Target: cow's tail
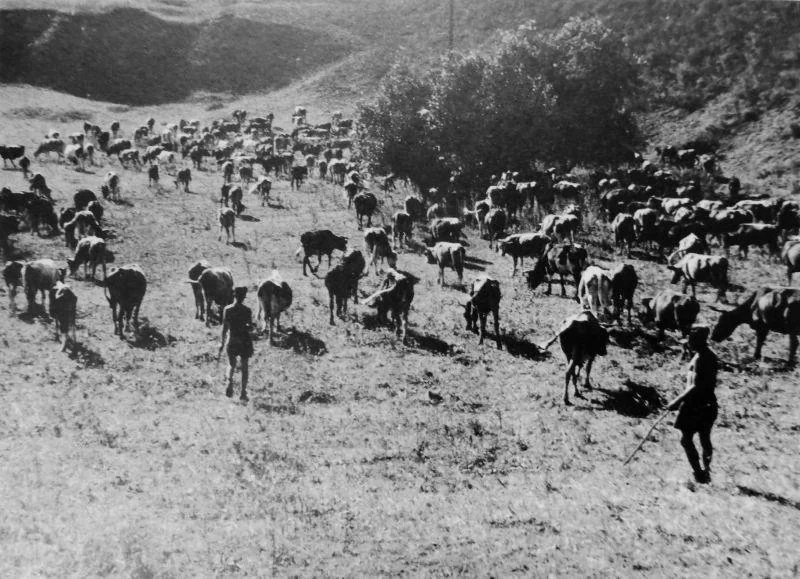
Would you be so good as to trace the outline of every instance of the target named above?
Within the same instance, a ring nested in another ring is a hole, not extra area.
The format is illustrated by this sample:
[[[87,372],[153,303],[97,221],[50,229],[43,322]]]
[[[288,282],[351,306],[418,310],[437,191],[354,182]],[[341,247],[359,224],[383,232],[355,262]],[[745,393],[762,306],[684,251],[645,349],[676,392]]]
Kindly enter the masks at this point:
[[[560,335],[557,331],[553,337],[553,338],[546,343],[538,347],[541,351],[545,351],[548,350],[551,345],[559,338]]]
[[[295,258],[299,257],[302,251],[303,251],[303,247],[301,244],[301,247],[300,245],[295,253]]]

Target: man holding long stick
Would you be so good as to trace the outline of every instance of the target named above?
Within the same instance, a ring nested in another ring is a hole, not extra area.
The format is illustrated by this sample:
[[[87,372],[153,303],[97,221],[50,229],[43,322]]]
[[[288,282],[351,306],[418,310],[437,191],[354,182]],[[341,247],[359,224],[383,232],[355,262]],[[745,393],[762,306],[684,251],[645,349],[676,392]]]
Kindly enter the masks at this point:
[[[710,434],[718,413],[718,407],[715,392],[719,362],[717,356],[708,346],[709,327],[699,326],[692,329],[688,338],[688,347],[696,353],[689,365],[686,390],[666,406],[670,411],[680,407],[674,427],[682,432],[681,442],[697,482],[704,483],[710,482],[710,467],[713,451]],[[701,469],[700,460],[693,439],[695,432],[699,435],[703,464]]]

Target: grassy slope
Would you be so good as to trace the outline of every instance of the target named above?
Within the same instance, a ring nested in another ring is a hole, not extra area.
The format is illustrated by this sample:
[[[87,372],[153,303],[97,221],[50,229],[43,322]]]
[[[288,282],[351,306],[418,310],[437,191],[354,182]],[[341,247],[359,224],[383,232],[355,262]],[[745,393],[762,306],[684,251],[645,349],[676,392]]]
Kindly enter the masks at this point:
[[[239,221],[237,238],[248,243],[246,252],[217,241],[212,196],[221,182],[218,173],[195,173],[191,195],[177,194],[165,177],[163,191],[148,191],[144,174],[125,171],[122,188],[131,205],[108,206],[118,263],[139,262],[151,282],[142,311],[149,337],[173,343],[167,347],[137,347],[112,337],[110,316],[100,288],[78,280],[80,349],[73,355],[58,354],[49,323],[10,314],[6,299],[0,300],[1,376],[0,454],[2,575],[128,574],[170,576],[246,573],[250,574],[519,573],[617,574],[650,571],[660,574],[797,574],[798,509],[739,493],[738,484],[800,500],[795,444],[800,418],[795,402],[797,371],[783,372],[776,359],[785,357],[786,338],[770,337],[765,363],[722,374],[714,485],[687,486],[688,470],[674,431],[665,425],[628,468],[620,465],[653,419],[628,415],[638,407],[624,387],[628,380],[665,399],[680,390],[684,365],[674,338],[659,350],[637,337],[632,348],[613,347],[594,372],[599,390],[570,410],[561,406],[563,361],[560,351],[537,360],[498,351],[463,331],[458,289],[436,287],[436,272],[414,253],[403,253],[400,265],[422,277],[410,320],[414,338],[403,348],[388,329],[367,329],[370,311],[357,305],[348,321],[329,328],[323,281],[302,276],[294,256],[298,232],[320,225],[347,234],[357,247],[361,238],[339,190],[313,180],[298,194],[277,182],[283,209],[250,207],[256,221]],[[198,257],[231,267],[238,283],[254,283],[276,264],[296,292],[279,347],[257,342],[250,404],[243,407],[223,397],[222,370],[214,362],[219,330],[194,321],[185,272]],[[128,129],[152,114],[161,122],[184,117],[213,118],[203,102],[128,110],[29,88],[4,87],[0,141],[33,145],[49,127],[70,131],[81,123],[57,119],[87,116],[105,126],[115,117]],[[577,306],[573,301],[530,292],[472,230],[470,252],[503,284],[502,329],[527,343],[544,341]],[[39,165],[62,205],[80,185],[97,189],[105,167],[87,175],[44,161]],[[734,260],[733,281],[744,286],[783,281],[782,269],[754,254],[746,264]],[[15,249],[24,257],[67,257],[63,244],[24,233],[15,237]],[[285,126],[298,93],[290,91],[232,102],[225,106],[270,107]],[[752,331],[742,329],[718,350],[726,361],[741,362],[751,353]],[[645,295],[668,284],[662,267],[637,260]],[[603,266],[619,259],[601,245],[591,245],[592,258]],[[297,401],[307,389],[330,396],[328,403]],[[2,180],[18,191],[23,185],[20,173],[7,171]],[[27,119],[23,108],[35,104],[52,112]],[[428,404],[428,389],[445,397],[439,407]],[[371,292],[378,280],[370,274],[362,288]],[[701,316],[708,323],[718,315],[704,306]],[[382,207],[388,216],[401,194]],[[311,108],[312,121],[323,108]]]

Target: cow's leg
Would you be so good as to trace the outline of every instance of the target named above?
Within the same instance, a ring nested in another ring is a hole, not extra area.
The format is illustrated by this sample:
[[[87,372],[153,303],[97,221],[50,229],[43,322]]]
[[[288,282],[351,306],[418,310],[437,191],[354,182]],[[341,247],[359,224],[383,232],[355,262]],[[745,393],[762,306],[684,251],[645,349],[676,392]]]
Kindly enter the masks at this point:
[[[768,329],[762,326],[758,326],[755,330],[756,334],[756,345],[754,353],[754,359],[759,360],[761,357],[762,348],[768,334]]]
[[[338,297],[336,300],[332,291],[329,291],[329,308],[330,312],[329,325],[335,325],[334,320],[334,307],[336,307],[336,313],[339,314],[339,308]]]
[[[590,382],[590,374],[594,360],[595,356],[589,356],[589,357],[586,363],[586,371],[585,376],[584,387],[587,391],[592,389]]]
[[[480,329],[479,330],[479,345],[484,343],[484,341],[486,330],[486,325],[488,314],[488,312],[481,311],[479,314]]]
[[[565,405],[571,405],[568,394],[569,385],[575,371],[576,364],[574,358],[570,362],[565,375],[565,384],[564,401]],[[576,393],[577,396],[577,390]]]
[[[501,339],[499,329],[499,308],[495,308],[492,313],[493,314],[494,328],[496,343],[498,349],[502,349],[501,343]]]
[[[206,302],[205,323],[206,327],[209,327],[210,325],[211,316],[212,312],[212,299],[207,299]]]
[[[564,274],[561,272],[559,272],[559,279],[562,292],[562,297],[566,297],[566,290],[564,280]],[[576,295],[577,297],[577,292]]]
[[[785,362],[791,366],[793,366],[797,361],[797,348],[799,340],[797,334],[789,334],[789,357]]]

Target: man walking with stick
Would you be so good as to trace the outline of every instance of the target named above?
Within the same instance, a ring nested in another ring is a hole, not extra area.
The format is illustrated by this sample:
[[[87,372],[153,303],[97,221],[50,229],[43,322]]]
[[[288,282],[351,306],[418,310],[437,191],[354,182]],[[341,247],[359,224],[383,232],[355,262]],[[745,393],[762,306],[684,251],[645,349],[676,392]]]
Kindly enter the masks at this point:
[[[233,375],[235,370],[237,357],[241,358],[242,382],[240,400],[248,402],[247,387],[249,372],[249,359],[253,354],[253,346],[250,331],[252,324],[252,310],[243,304],[247,291],[247,287],[235,287],[234,292],[235,303],[224,307],[222,318],[222,341],[218,356],[218,360],[226,344],[227,337],[227,351],[229,363],[227,371],[227,383],[226,396],[233,397]]]
[[[715,392],[719,362],[717,356],[708,346],[709,327],[699,326],[691,329],[688,339],[688,347],[696,353],[689,365],[686,390],[667,405],[668,410],[680,409],[674,425],[682,433],[681,442],[697,482],[706,483],[710,482],[710,468],[713,451],[710,434],[718,413],[718,407]],[[695,432],[699,435],[703,464],[701,469],[700,459],[693,440]]]

